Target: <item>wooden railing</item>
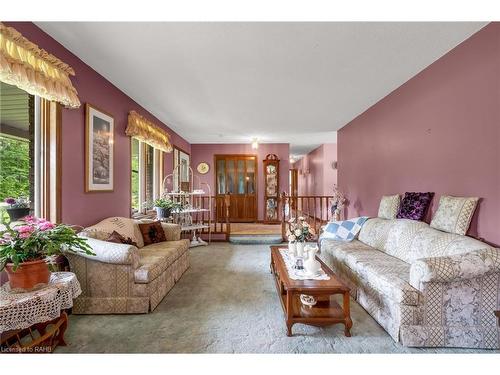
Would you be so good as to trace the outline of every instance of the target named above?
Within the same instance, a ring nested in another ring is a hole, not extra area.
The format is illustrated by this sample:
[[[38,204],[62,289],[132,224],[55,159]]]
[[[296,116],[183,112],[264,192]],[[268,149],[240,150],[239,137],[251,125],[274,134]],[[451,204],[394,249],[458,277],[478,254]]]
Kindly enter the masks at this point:
[[[211,200],[211,218],[209,211],[196,213],[192,215],[194,222],[201,222],[207,225],[211,225],[212,230],[212,234],[219,235],[224,234],[226,242],[229,238],[230,231],[229,212],[229,197],[205,196],[201,196],[195,198],[194,205],[203,209],[209,209]],[[208,229],[203,229],[200,233],[205,236],[208,235]]]
[[[304,217],[308,223],[312,226],[317,234],[319,234],[321,227],[333,218],[333,215],[330,209],[332,204],[333,196],[289,196],[285,193],[282,193],[280,201],[281,218],[282,226],[282,236],[284,241],[287,241],[286,234],[286,224],[291,218]]]

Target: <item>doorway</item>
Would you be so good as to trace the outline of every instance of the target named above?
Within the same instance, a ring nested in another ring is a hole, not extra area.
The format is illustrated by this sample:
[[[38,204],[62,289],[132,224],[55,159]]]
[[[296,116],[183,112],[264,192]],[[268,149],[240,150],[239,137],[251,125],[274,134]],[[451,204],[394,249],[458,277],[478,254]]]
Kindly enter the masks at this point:
[[[233,155],[215,155],[215,163],[216,169],[215,178],[216,194],[218,201],[227,195],[229,195],[230,206],[229,215],[230,222],[253,222],[257,221],[257,155],[241,155],[235,154]]]

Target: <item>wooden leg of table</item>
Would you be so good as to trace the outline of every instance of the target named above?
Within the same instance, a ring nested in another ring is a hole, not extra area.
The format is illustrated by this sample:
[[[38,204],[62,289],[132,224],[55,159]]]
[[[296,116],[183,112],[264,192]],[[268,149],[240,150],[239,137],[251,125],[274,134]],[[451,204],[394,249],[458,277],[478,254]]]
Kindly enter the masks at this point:
[[[64,339],[64,335],[68,325],[68,317],[66,312],[64,310],[61,315],[61,318],[63,321],[60,327],[59,328],[59,333],[57,336],[57,341],[58,345],[62,346],[66,346],[67,345]]]
[[[286,318],[287,332],[287,336],[290,337],[292,336],[292,331],[293,321],[292,323],[293,314],[292,299],[293,295],[290,291],[286,291]]]
[[[351,337],[350,328],[351,330],[352,325],[352,321],[350,315],[350,297],[349,292],[345,292],[343,295],[343,309],[345,317],[345,329],[344,333],[346,337]]]

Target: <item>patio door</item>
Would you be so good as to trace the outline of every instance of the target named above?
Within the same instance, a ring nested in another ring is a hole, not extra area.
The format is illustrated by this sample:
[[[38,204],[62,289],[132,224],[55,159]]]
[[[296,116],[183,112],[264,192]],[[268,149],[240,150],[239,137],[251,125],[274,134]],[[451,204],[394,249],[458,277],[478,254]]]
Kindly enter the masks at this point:
[[[233,222],[253,222],[257,221],[257,155],[215,155],[216,177],[216,194],[219,200],[227,194],[230,196],[230,203],[229,220]]]

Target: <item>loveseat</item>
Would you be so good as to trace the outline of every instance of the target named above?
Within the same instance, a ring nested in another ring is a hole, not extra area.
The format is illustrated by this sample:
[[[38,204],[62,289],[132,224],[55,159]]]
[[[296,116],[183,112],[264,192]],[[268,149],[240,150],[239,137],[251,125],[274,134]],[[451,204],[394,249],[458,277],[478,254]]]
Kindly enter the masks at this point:
[[[81,254],[66,254],[70,264],[71,271],[75,273],[81,285],[82,293],[74,302],[73,313],[78,314],[101,314],[146,313],[153,311],[189,267],[189,257],[188,253],[189,241],[180,238],[181,230],[179,225],[162,223],[167,241],[145,245],[138,226],[140,222],[127,218],[116,217],[107,219],[91,227],[84,229],[79,235],[87,239],[96,256]],[[126,244],[105,241],[109,236],[115,230],[123,236],[136,242],[137,246]]]
[[[497,324],[494,311],[499,309],[500,293],[500,250],[471,237],[443,232],[433,228],[424,222],[405,219],[390,219],[374,218],[366,221],[359,233],[358,239],[348,242],[326,239],[322,241],[320,257],[351,289],[352,296],[390,335],[394,340],[406,346],[432,347],[499,348],[500,329]]]

